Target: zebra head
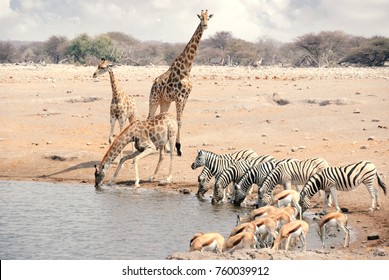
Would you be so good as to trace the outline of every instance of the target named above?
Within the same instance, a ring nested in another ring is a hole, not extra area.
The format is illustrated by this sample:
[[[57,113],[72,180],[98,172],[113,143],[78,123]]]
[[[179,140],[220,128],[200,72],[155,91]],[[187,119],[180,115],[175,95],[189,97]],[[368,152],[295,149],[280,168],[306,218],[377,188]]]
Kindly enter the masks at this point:
[[[262,187],[261,189],[258,193],[258,207],[262,207],[267,205],[271,205],[272,199],[271,195],[264,191]]]
[[[214,193],[211,201],[212,205],[215,205],[216,204],[223,199],[223,195],[221,191],[220,191],[218,187],[217,186],[214,190]]]
[[[207,178],[204,177],[200,174],[198,177],[198,192],[195,194],[198,196],[204,197],[204,195],[208,190],[208,182]]]
[[[192,163],[191,167],[193,170],[197,168],[205,165],[205,154],[203,150],[198,150],[198,152],[197,157],[196,157],[194,162]]]
[[[100,165],[98,168],[95,164],[95,174],[94,172],[95,180],[95,186],[96,190],[101,190],[101,188],[102,182],[105,177],[106,173],[105,167],[104,165]]]
[[[299,205],[301,206],[301,210],[303,214],[309,207],[310,205],[310,200],[304,192],[301,192],[300,196]]]
[[[233,200],[234,205],[239,206],[243,202],[245,198],[245,194],[242,190],[240,185],[238,184],[234,184],[234,202]]]

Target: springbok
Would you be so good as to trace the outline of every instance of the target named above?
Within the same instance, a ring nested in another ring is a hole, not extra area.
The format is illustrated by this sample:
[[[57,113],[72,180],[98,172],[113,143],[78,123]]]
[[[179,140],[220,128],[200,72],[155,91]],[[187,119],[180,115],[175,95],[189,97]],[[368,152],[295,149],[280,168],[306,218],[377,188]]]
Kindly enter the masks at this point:
[[[277,236],[277,229],[278,225],[277,221],[273,218],[269,217],[262,217],[264,218],[259,218],[252,221],[250,222],[255,226],[256,230],[255,234],[256,234],[257,238],[260,243],[266,245],[264,246],[270,245]],[[273,239],[266,241],[267,238],[269,234],[273,237]]]
[[[196,233],[192,238],[190,241],[190,252],[197,251],[210,251],[220,253],[222,252],[225,240],[224,238],[221,234],[212,232],[210,233]]]
[[[249,222],[247,222],[239,225],[232,229],[231,233],[230,233],[229,237],[233,236],[242,232],[250,232],[254,233],[256,232],[256,228],[255,225]]]
[[[223,252],[229,252],[231,253],[236,250],[241,249],[245,249],[256,248],[257,244],[257,239],[255,235],[253,233],[249,232],[242,232],[240,233],[235,235],[228,238],[224,245],[223,250]]]
[[[319,227],[319,231],[318,232],[321,239],[323,250],[325,247],[324,241],[325,239],[325,235],[327,227],[340,227],[345,233],[345,240],[344,247],[348,247],[350,243],[350,235],[349,230],[347,227],[347,222],[348,218],[345,214],[338,212],[332,212],[323,216],[318,222]]]
[[[277,229],[280,229],[283,225],[295,220],[295,219],[290,213],[282,209],[279,209],[275,212],[268,216],[269,217],[273,219],[277,222]]]
[[[300,219],[302,219],[302,216],[301,207],[299,204],[300,197],[300,193],[295,190],[283,190],[274,196],[274,204],[279,208],[291,205],[297,209]]]
[[[284,207],[278,209],[281,210],[288,212],[294,220],[297,219],[299,212],[298,214],[298,209],[296,207],[292,206],[288,206]]]
[[[273,213],[276,211],[277,211],[277,207],[271,205],[267,205],[253,210],[248,214],[242,217],[241,218],[238,214],[237,219],[237,224],[240,222],[249,222],[255,220],[255,219],[264,217]]]
[[[288,251],[291,238],[293,237],[294,238],[299,237],[300,240],[302,244],[302,251],[306,251],[306,238],[309,228],[309,227],[308,223],[302,220],[297,220],[289,223],[285,224],[282,226],[276,239],[275,240],[273,247],[273,251],[277,251],[279,248],[283,240],[286,239],[285,252],[285,253]]]

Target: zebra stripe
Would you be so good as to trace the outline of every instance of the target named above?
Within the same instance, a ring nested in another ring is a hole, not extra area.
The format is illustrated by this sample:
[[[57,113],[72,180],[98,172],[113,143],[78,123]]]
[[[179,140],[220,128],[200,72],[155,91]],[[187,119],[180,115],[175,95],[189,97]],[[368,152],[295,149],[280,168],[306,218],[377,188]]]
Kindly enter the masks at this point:
[[[215,158],[219,159],[228,160],[235,160],[239,159],[246,160],[251,160],[255,163],[267,161],[275,159],[271,156],[266,155],[258,156],[254,151],[250,149],[242,150],[229,154],[223,154],[219,155],[208,151],[202,151],[212,154]],[[198,178],[198,188],[197,195],[202,196],[208,191],[208,185],[212,177],[216,175],[207,167],[205,165],[203,169]],[[217,160],[215,159],[213,163],[216,164]],[[197,157],[195,161],[196,163]],[[196,168],[200,166],[196,166]],[[193,169],[193,163],[192,166]]]
[[[262,186],[263,182],[273,169],[274,169],[280,164],[286,163],[292,161],[296,161],[297,159],[288,158],[285,159],[274,161],[263,162],[249,169],[237,182],[234,186],[234,197],[233,201],[235,205],[241,205],[245,200],[247,195],[253,184],[255,184],[258,186],[258,190]]]
[[[291,184],[300,185],[305,184],[313,174],[319,172],[328,167],[327,161],[321,158],[311,158],[306,160],[298,161],[300,160],[291,161],[286,163],[280,164],[267,176],[262,185],[262,188],[258,190],[258,207],[260,207],[271,203],[272,197],[272,192],[277,184],[285,184],[285,189],[291,189]]]
[[[204,196],[204,195],[208,190],[208,185],[210,181],[213,176],[210,170],[206,167],[204,167],[202,171],[198,177],[198,190],[196,195],[200,196]],[[241,150],[234,152],[230,154],[226,154],[216,155],[221,159],[227,159],[231,160],[236,159],[247,159],[258,156],[253,150],[249,149],[244,149],[246,150]]]
[[[374,164],[369,161],[361,161],[341,167],[329,167],[311,177],[305,185],[300,194],[300,203],[303,212],[309,208],[311,198],[320,190],[324,190],[326,194],[325,197],[327,201],[330,194],[332,195],[335,203],[336,210],[340,211],[337,199],[336,191],[350,191],[356,189],[361,184],[365,185],[371,197],[371,206],[369,210],[379,209],[380,204],[379,201],[378,190],[373,187],[375,177],[377,177],[378,184],[382,189],[386,196],[387,191],[387,187],[378,173]],[[325,203],[322,213],[326,213],[327,209],[327,203]]]
[[[222,190],[226,189],[229,184],[236,181],[246,172],[251,168],[252,168],[252,163],[249,161],[242,160],[239,160],[235,161],[231,161],[231,166],[216,175],[212,201],[212,205],[217,203],[224,198],[223,197],[219,191],[221,188]]]

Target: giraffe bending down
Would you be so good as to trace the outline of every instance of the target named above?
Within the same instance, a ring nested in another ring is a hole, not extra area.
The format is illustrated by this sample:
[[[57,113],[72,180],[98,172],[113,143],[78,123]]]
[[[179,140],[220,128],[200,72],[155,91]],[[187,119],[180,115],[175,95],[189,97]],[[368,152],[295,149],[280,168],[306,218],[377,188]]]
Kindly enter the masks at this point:
[[[166,180],[170,182],[172,178],[173,151],[177,133],[177,123],[173,115],[169,113],[163,113],[146,120],[137,120],[124,129],[118,137],[114,141],[104,156],[99,166],[95,166],[95,188],[99,190],[101,189],[101,185],[107,171],[115,159],[128,143],[134,142],[135,144],[136,151],[131,154],[126,156],[121,159],[113,176],[109,183],[110,183],[116,178],[121,167],[124,162],[129,159],[133,159],[135,174],[135,186],[139,186],[138,161],[142,158],[159,150],[159,159],[154,174],[150,177],[150,181],[152,181],[159,170],[161,162],[163,161],[164,155],[164,145],[168,142],[170,146],[170,161],[169,174]]]
[[[205,29],[207,29],[208,21],[213,15],[212,14],[208,15],[208,10],[202,11],[200,15],[196,15],[200,18],[200,23],[183,51],[174,61],[168,70],[154,80],[149,97],[149,118],[154,116],[159,105],[161,113],[168,111],[172,102],[176,102],[176,114],[178,129],[176,145],[177,153],[180,157],[182,155],[180,137],[180,133],[182,122],[182,116],[186,102],[192,89],[192,83],[190,80],[190,73],[200,40]]]
[[[93,79],[94,78],[107,72],[109,73],[112,91],[112,97],[110,109],[110,126],[109,144],[112,145],[115,124],[117,119],[120,127],[120,131],[122,131],[126,121],[128,119],[130,124],[136,120],[137,109],[136,104],[132,96],[127,95],[121,88],[118,82],[115,77],[113,72],[111,68],[113,64],[111,64],[103,58],[98,65],[96,70],[93,75]]]

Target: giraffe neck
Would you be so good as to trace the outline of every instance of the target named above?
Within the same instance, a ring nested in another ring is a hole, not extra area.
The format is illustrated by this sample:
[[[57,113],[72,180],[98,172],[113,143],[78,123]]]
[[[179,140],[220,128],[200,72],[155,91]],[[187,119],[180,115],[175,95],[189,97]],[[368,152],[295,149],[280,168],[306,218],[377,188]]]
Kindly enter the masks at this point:
[[[110,166],[112,163],[121,152],[130,142],[134,141],[133,132],[130,128],[131,127],[127,127],[127,128],[120,133],[120,134],[114,141],[106,153],[102,160],[99,166],[103,166],[106,171]]]
[[[111,68],[108,68],[108,73],[109,71],[111,85],[113,98],[116,99],[117,99],[121,96],[120,91],[121,93],[120,87],[116,79],[115,78],[114,74]]]
[[[201,23],[200,23],[194,33],[190,40],[181,54],[177,57],[172,66],[173,70],[179,69],[179,70],[182,76],[183,75],[188,76],[191,70],[198,48],[199,43],[201,39],[204,30],[202,27]]]

